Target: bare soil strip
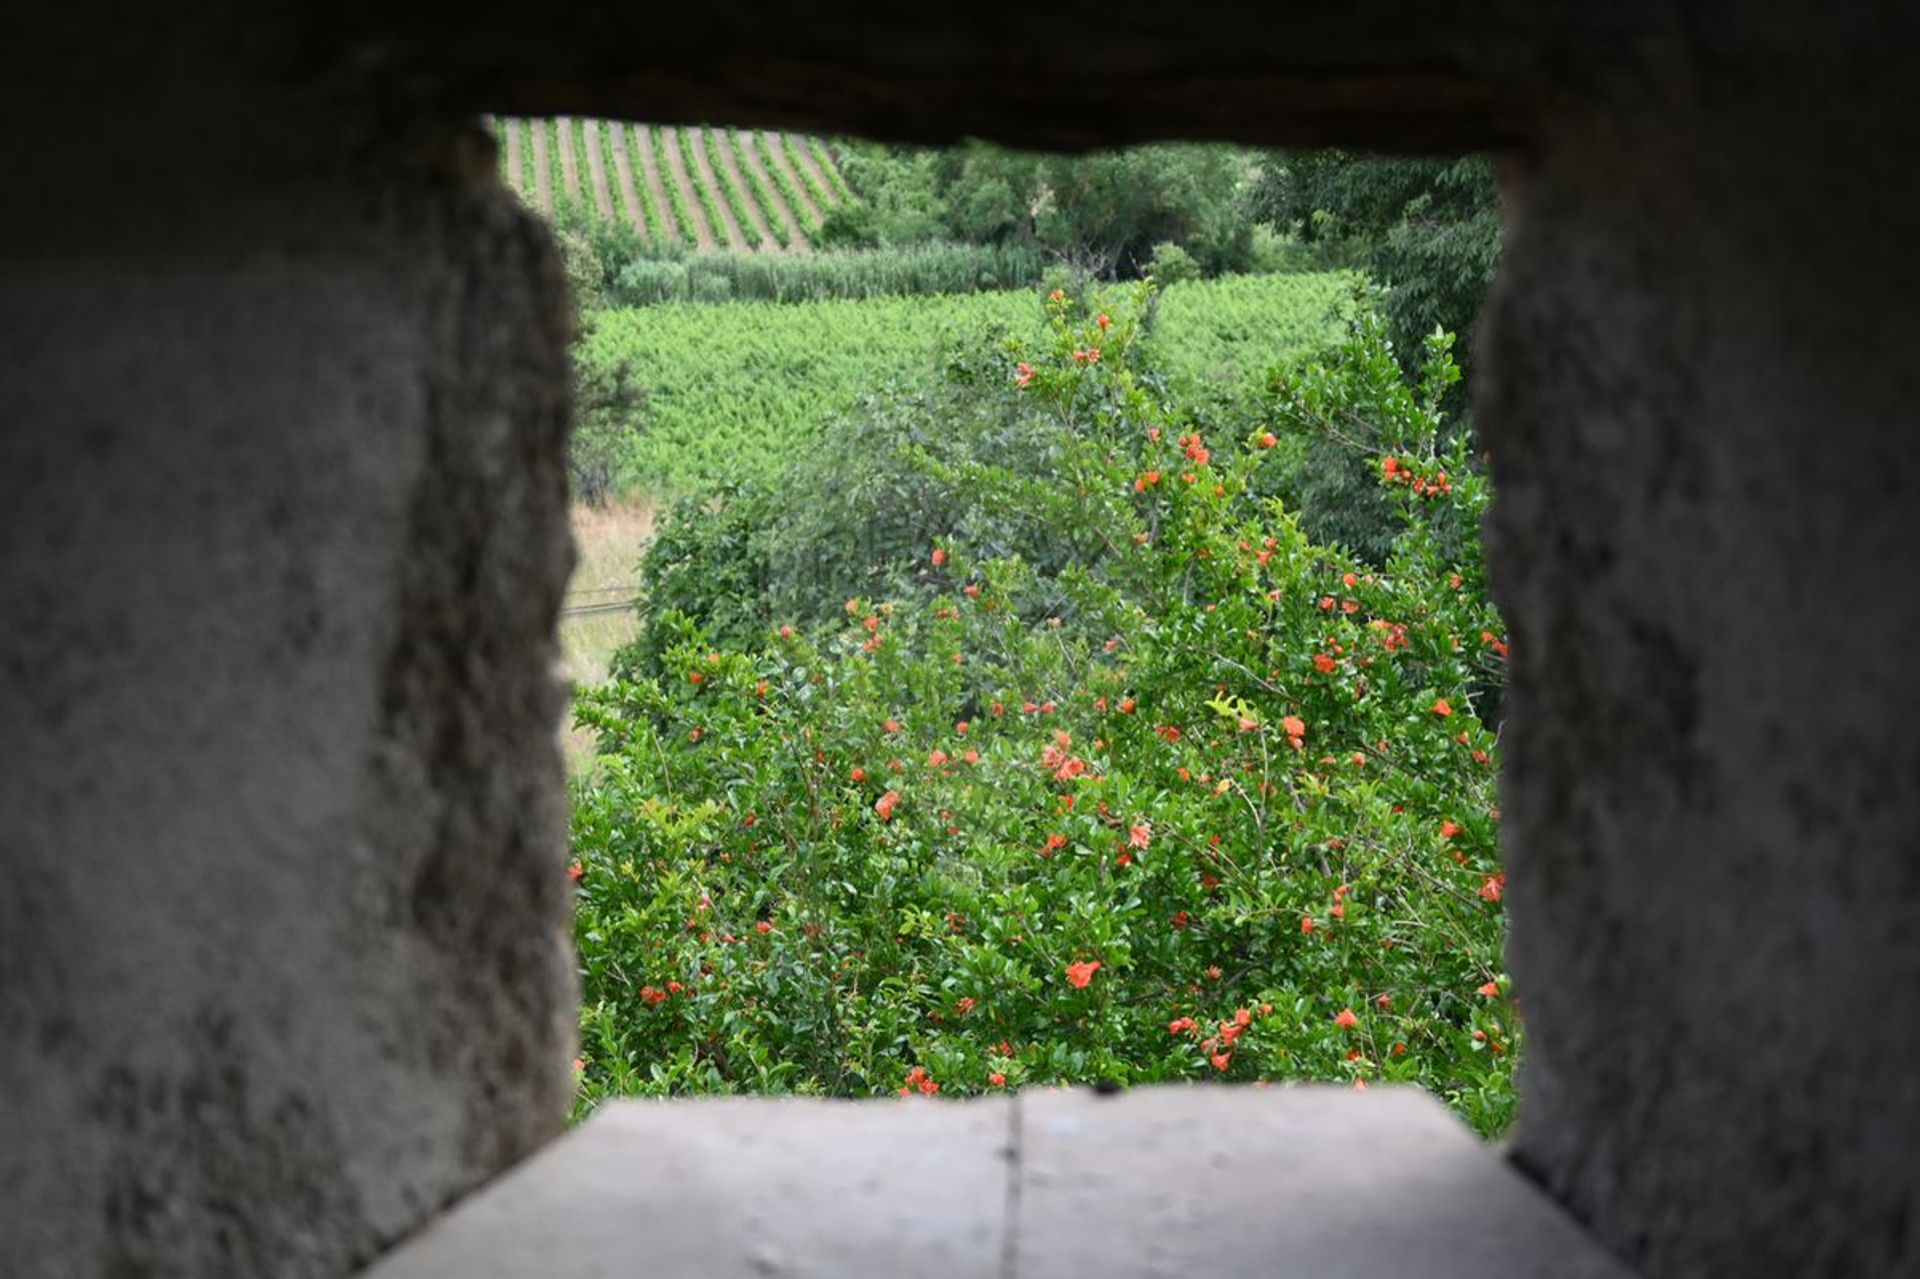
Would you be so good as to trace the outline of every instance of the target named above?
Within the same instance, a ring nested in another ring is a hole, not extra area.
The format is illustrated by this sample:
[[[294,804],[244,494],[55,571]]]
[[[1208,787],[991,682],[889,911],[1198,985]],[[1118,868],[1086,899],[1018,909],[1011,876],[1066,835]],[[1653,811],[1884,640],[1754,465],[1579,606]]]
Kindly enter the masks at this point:
[[[643,173],[664,239],[672,244],[683,243],[684,234],[679,224],[656,158],[650,126],[642,125],[631,126],[633,138],[637,144]]]
[[[802,227],[789,206],[779,185],[774,179],[763,162],[753,132],[741,131],[730,135],[741,159],[752,172],[771,205],[771,212],[784,226],[788,234],[788,252],[809,253],[813,249]]]
[[[522,157],[522,142],[519,120],[509,118],[503,122],[505,137],[505,154],[503,180],[510,190],[523,195],[521,184],[523,180]]]
[[[582,188],[573,141],[573,121],[567,117],[561,117],[555,120],[555,144],[559,151],[564,192],[569,201],[578,206],[582,201]]]
[[[784,141],[789,151],[812,181],[814,188],[829,205],[838,206],[841,201],[838,191],[819,166],[804,138],[794,134],[785,134]]]
[[[665,154],[667,166],[678,189],[689,220],[693,223],[693,231],[697,247],[703,251],[712,251],[720,246],[709,224],[687,171],[678,141],[678,131],[672,126],[663,126],[660,132],[660,145]]]
[[[601,142],[598,121],[590,119],[582,122],[584,144],[587,155],[589,177],[596,205],[602,217],[611,223],[615,218],[615,212],[605,168],[604,153]]]
[[[742,206],[759,237],[763,250],[771,252],[785,251],[757,200],[754,188],[743,176],[734,152],[730,132],[723,129],[710,129],[705,131],[705,136],[724,175],[741,197]]]
[[[611,121],[605,127],[613,158],[616,180],[627,220],[639,237],[644,240],[650,239],[649,225],[642,209],[635,184],[628,144],[626,125]]]
[[[705,130],[689,129],[687,133],[694,162],[701,180],[712,195],[715,208],[722,222],[730,247],[744,252],[749,248],[744,231],[740,227],[711,162],[705,142]]]
[[[817,226],[824,220],[824,216],[807,183],[795,168],[780,134],[774,131],[765,131],[760,136],[760,141],[771,164],[787,178],[799,200],[810,225]]]
[[[532,151],[535,174],[535,189],[536,203],[539,210],[551,218],[554,208],[549,151],[549,132],[545,121],[535,120],[530,123],[532,142]]]

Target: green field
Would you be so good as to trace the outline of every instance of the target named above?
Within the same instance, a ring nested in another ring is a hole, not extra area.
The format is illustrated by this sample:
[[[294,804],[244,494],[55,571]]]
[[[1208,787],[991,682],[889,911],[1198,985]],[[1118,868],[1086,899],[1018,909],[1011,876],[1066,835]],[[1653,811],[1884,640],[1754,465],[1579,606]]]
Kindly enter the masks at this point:
[[[767,476],[819,431],[891,380],[926,372],[957,342],[978,351],[984,334],[996,332],[1038,340],[1044,327],[1039,295],[1024,290],[966,295],[777,303],[673,304],[605,311],[590,317],[578,357],[589,367],[625,366],[647,394],[646,433],[637,443],[628,483],[644,491],[663,496],[725,480]],[[1177,381],[1243,385],[1270,364],[1299,357],[1336,333],[1335,315],[1352,288],[1351,276],[1325,273],[1241,277],[1178,284],[1164,293],[1150,351],[1154,364]]]
[[[830,147],[820,138],[771,131],[693,127],[671,128],[606,120],[559,118],[549,119],[500,118],[492,121],[503,179],[531,208],[564,222],[620,227],[651,246],[680,245],[699,252],[810,253],[826,214],[853,198]]]

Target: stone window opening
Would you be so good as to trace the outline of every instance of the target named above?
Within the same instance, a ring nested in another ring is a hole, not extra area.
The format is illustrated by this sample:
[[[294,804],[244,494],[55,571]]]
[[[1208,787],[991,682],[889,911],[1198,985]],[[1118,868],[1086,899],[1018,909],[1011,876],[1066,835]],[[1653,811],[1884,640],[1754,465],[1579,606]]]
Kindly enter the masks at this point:
[[[797,1273],[850,1240],[815,1203],[860,1203],[874,1171],[949,1152],[857,1225],[900,1232],[886,1274],[911,1254],[1018,1275],[1077,1265],[1143,1274],[1194,1264],[1150,1227],[1255,1194],[1240,1217],[1309,1270],[1444,1272],[1450,1255],[1524,1274],[1539,1248],[1653,1275],[1910,1273],[1916,1260],[1916,1020],[1898,994],[1920,987],[1913,838],[1920,795],[1901,636],[1917,631],[1908,447],[1920,264],[1898,211],[1917,134],[1906,81],[1920,17],[1895,5],[1489,7],[1437,17],[1391,2],[1281,16],[1288,39],[1256,40],[1238,15],[1125,5],[1046,47],[1025,13],[925,12],[908,28],[825,11],[798,25],[755,14],[566,11],[536,25],[486,6],[461,15],[347,6],[281,20],[200,7],[129,21],[89,0],[20,16],[3,155],[23,197],[0,211],[7,360],[0,362],[0,725],[0,865],[0,1273],[323,1276],[470,1262],[473,1273]],[[566,317],[554,259],[536,226],[497,198],[464,113],[482,106],[939,139],[963,134],[1062,147],[1161,137],[1502,151],[1508,237],[1484,327],[1476,410],[1497,467],[1489,556],[1514,639],[1505,788],[1514,974],[1527,993],[1531,1042],[1512,1148],[1400,1188],[1429,1209],[1466,1184],[1495,1226],[1455,1212],[1397,1237],[1375,1216],[1382,1172],[1447,1166],[1419,1108],[1384,1094],[1368,1125],[1351,1099],[1275,1092],[1264,1115],[1225,1093],[1023,1098],[1026,1110],[904,1106],[767,1121],[754,1103],[621,1107],[553,1146],[570,1085],[552,631],[567,564],[563,476]],[[1153,1153],[1193,1129],[1253,1133],[1181,1181]],[[913,1199],[941,1175],[972,1226]],[[1298,1151],[1332,1151],[1299,1181]]]

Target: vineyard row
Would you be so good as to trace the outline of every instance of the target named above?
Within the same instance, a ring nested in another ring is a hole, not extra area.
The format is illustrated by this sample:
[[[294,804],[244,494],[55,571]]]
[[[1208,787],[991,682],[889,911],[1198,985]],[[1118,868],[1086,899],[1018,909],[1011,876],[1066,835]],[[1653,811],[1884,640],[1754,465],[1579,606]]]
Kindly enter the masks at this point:
[[[812,252],[827,213],[854,198],[829,148],[820,138],[788,133],[692,127],[654,126],[561,117],[552,120],[503,118],[493,121],[505,181],[529,206],[553,219],[624,226],[649,243],[683,245],[698,251],[728,250],[802,254]]]

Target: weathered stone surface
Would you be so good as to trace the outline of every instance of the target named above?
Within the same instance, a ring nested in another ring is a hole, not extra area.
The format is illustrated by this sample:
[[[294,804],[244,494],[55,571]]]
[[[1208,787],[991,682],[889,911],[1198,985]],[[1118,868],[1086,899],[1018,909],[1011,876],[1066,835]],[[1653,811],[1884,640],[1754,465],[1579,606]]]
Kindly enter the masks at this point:
[[[1920,634],[1914,442],[1920,423],[1920,269],[1908,209],[1920,136],[1907,69],[1861,45],[1836,53],[1814,18],[1772,16],[1777,46],[1804,31],[1800,56],[1725,65],[1690,59],[1622,84],[1589,113],[1561,121],[1534,158],[1511,166],[1503,279],[1482,328],[1478,418],[1499,490],[1488,544],[1495,591],[1512,629],[1502,837],[1511,875],[1510,965],[1529,1031],[1515,1156],[1607,1243],[1654,1275],[1920,1274],[1920,1074],[1920,746],[1908,636]]]
[[[1194,1272],[1352,1277],[1625,1279],[1629,1272],[1597,1248],[1560,1210],[1430,1098],[1409,1090],[1165,1088],[1106,1098],[1079,1091],[947,1103],[742,1099],[619,1103],[497,1182],[371,1270],[368,1279],[730,1279],[778,1275],[801,1279],[1015,1279],[1022,1276],[1170,1277]]]
[[[1384,1087],[1361,1094],[1335,1087],[1252,1089],[1197,1086],[1145,1089],[1110,1099],[1082,1091],[1023,1094],[1016,1258],[1009,1272],[1018,1276],[1097,1275],[1107,1279],[1172,1279],[1194,1273],[1299,1275],[1325,1279],[1538,1277],[1542,1279],[1625,1279],[1630,1272],[1592,1243],[1562,1211],[1425,1093]]]
[[[335,1276],[559,1130],[569,1094],[572,995],[552,629],[568,564],[562,460],[566,324],[557,272],[538,227],[496,193],[413,179],[372,209],[340,196],[283,202],[275,250],[264,200],[254,207],[255,252],[232,260],[112,255],[1,268],[0,546],[0,1274],[11,1276]]]
[[[1006,1248],[1005,1227],[1015,1104],[1003,1098],[941,1104],[921,1100],[865,1102],[733,1098],[611,1104],[578,1130],[476,1196],[368,1273],[370,1279],[577,1279],[623,1276],[652,1279],[832,1279],[908,1275],[939,1279],[1000,1279]]]

